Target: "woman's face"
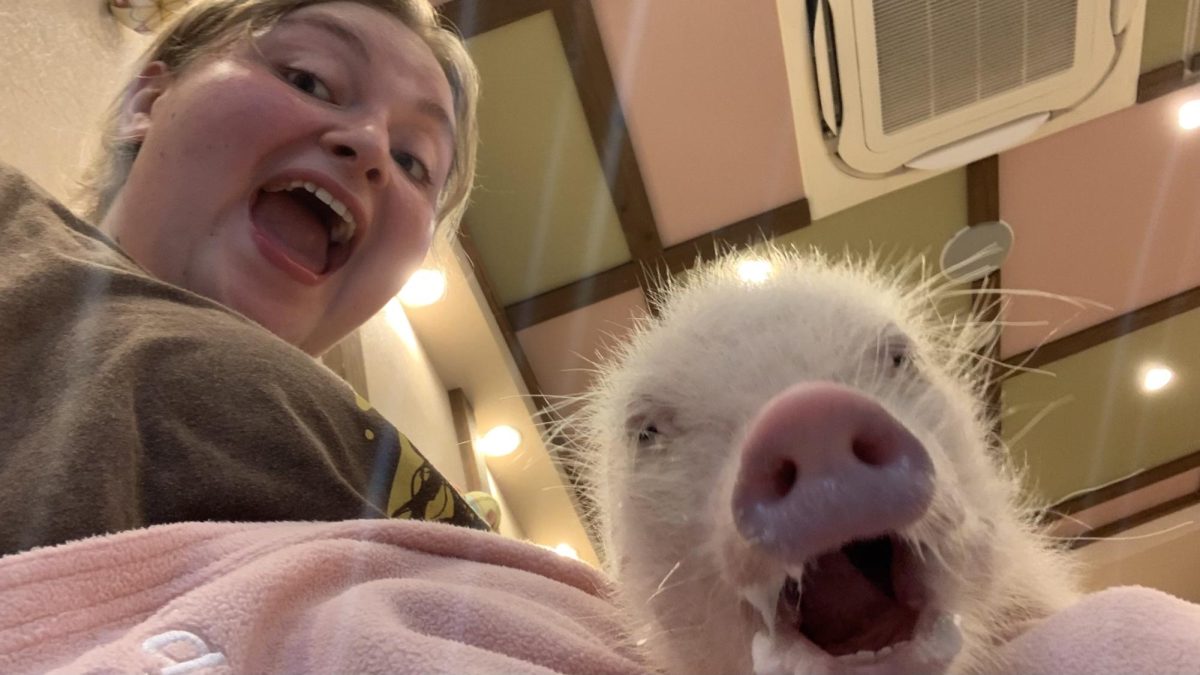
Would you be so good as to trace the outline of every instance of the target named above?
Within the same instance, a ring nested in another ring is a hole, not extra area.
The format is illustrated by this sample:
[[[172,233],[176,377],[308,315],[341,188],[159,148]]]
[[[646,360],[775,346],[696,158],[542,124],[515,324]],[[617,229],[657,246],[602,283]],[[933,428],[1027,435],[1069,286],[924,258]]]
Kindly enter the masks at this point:
[[[323,352],[383,307],[420,263],[429,248],[437,198],[449,171],[454,149],[451,89],[427,44],[394,17],[354,2],[330,2],[296,10],[251,44],[244,40],[173,75],[152,64],[129,100],[123,120],[126,131],[143,139],[127,182],[101,226],[135,259],[156,276],[239,310],[285,340],[314,355]]]

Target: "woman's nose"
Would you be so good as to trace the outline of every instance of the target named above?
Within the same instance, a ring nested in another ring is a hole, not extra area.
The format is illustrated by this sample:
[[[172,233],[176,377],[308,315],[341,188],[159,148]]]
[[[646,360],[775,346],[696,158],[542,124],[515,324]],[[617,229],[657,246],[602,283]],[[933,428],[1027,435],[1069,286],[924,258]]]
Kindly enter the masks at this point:
[[[389,174],[386,170],[390,157],[387,135],[377,125],[368,122],[343,126],[327,131],[322,138],[322,144],[325,150],[340,160],[350,164],[352,172],[364,176],[371,185],[378,186],[385,184]]]

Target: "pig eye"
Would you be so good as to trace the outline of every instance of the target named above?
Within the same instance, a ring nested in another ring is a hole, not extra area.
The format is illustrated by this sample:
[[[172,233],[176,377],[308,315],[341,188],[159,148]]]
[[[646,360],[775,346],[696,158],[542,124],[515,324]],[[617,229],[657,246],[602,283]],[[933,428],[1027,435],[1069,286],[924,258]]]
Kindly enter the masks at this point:
[[[879,361],[894,373],[911,369],[915,367],[911,346],[908,340],[904,336],[897,335],[884,338],[879,342],[877,354]]]
[[[646,445],[655,441],[658,437],[660,432],[654,424],[646,424],[638,433],[637,438],[639,444]]]
[[[657,449],[674,433],[674,415],[671,410],[660,407],[654,407],[652,411],[643,411],[633,414],[627,419],[625,427],[630,444],[635,446],[639,452]]]

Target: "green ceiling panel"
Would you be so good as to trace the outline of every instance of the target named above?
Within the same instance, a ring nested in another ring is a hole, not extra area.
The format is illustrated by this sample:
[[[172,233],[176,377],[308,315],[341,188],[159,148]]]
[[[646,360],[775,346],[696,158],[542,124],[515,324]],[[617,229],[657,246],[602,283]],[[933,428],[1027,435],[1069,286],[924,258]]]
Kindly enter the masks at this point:
[[[1187,0],[1148,0],[1147,3],[1140,72],[1146,72],[1181,60],[1188,9]]]
[[[941,251],[949,237],[967,225],[966,182],[966,169],[959,169],[938,176],[815,221],[809,226],[778,238],[776,242],[782,245],[795,245],[801,249],[812,246],[836,255],[848,250],[854,255],[863,256],[876,252],[887,260],[904,261],[916,255],[925,255],[929,265],[927,271],[937,271]],[[943,311],[960,312],[969,305],[969,300],[963,298],[943,305]]]
[[[1004,437],[1010,440],[1028,426],[1028,430],[1011,448],[1018,463],[1029,465],[1031,487],[1054,503],[1079,491],[1107,484],[1134,473],[1200,450],[1200,340],[1200,310],[1194,310],[1041,367],[1054,375],[1022,373],[1003,382],[1005,409],[1011,411],[1004,420]],[[1140,390],[1140,372],[1150,363],[1160,363],[1175,371],[1175,379],[1165,388],[1149,395]]]
[[[503,305],[513,303],[616,266],[631,259],[571,75],[552,14],[544,12],[470,39],[469,48],[480,69],[483,90],[480,106],[481,141],[477,185],[466,221],[494,289]]]
[[[852,252],[865,254],[873,248],[888,253],[904,254],[926,252],[938,257],[947,237],[967,225],[966,186],[966,170],[961,168],[874,199],[815,221],[811,225],[779,238],[779,242],[801,246],[811,245],[837,253],[848,247]]]

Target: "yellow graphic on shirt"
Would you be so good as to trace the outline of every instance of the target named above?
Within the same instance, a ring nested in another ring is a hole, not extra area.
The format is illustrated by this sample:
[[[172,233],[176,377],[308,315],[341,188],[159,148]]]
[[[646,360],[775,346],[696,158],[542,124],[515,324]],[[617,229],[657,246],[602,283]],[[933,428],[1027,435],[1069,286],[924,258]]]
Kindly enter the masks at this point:
[[[425,520],[454,521],[455,503],[451,487],[414,448],[409,440],[402,435],[399,438],[400,449],[398,464],[389,499],[388,510],[389,517]]]

